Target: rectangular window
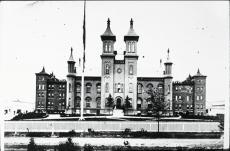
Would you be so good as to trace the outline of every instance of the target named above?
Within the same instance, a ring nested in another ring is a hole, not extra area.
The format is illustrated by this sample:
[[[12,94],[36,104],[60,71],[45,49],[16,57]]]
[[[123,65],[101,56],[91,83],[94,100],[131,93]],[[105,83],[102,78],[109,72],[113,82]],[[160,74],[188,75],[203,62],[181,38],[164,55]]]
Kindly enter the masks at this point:
[[[181,109],[181,104],[179,104],[179,109]]]
[[[187,101],[189,101],[189,96],[187,96]]]
[[[178,100],[178,96],[176,94],[175,98],[176,102]]]
[[[181,96],[179,96],[179,100],[181,100]]]
[[[197,100],[199,100],[199,96],[197,96]]]
[[[200,96],[200,100],[203,100],[203,98],[204,97]]]

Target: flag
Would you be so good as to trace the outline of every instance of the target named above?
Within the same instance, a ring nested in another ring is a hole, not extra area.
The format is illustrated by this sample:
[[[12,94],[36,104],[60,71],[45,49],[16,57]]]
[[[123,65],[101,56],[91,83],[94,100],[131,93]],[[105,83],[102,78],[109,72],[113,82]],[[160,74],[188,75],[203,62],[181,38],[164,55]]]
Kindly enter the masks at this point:
[[[84,0],[84,12],[83,25],[83,71],[84,73],[85,65],[85,53],[86,39],[86,35],[85,22],[85,10],[86,0]]]

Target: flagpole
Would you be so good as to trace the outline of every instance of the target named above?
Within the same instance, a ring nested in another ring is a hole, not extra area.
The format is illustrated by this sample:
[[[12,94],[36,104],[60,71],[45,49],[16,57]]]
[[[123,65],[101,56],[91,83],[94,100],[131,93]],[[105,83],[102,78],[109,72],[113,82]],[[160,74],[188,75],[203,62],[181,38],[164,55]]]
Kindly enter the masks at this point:
[[[82,70],[81,83],[81,105],[80,116],[79,120],[84,120],[83,113],[83,109],[84,103],[83,105],[84,97],[84,68],[83,70],[84,66],[82,62]]]
[[[85,62],[85,48],[86,38],[85,23],[85,12],[86,0],[84,0],[84,9],[83,24],[83,47],[82,62],[82,69],[81,84],[81,107],[80,116],[79,120],[84,120],[83,114],[84,108],[83,110],[84,104],[84,84],[85,86],[84,82],[84,78]]]

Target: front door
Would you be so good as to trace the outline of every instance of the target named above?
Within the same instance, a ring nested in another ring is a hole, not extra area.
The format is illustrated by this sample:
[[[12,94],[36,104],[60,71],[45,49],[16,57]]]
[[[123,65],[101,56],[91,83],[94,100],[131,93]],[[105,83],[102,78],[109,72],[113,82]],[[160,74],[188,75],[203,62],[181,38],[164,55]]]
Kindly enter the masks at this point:
[[[116,102],[116,107],[117,109],[121,109],[121,99],[119,97]]]

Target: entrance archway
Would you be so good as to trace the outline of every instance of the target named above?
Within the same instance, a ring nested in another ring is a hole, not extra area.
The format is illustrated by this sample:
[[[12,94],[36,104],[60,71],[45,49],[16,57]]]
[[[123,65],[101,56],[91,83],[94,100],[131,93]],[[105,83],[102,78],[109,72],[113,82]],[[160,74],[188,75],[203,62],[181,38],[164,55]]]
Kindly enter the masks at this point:
[[[117,97],[116,100],[116,107],[117,109],[121,109],[122,107],[122,98],[121,97]]]

